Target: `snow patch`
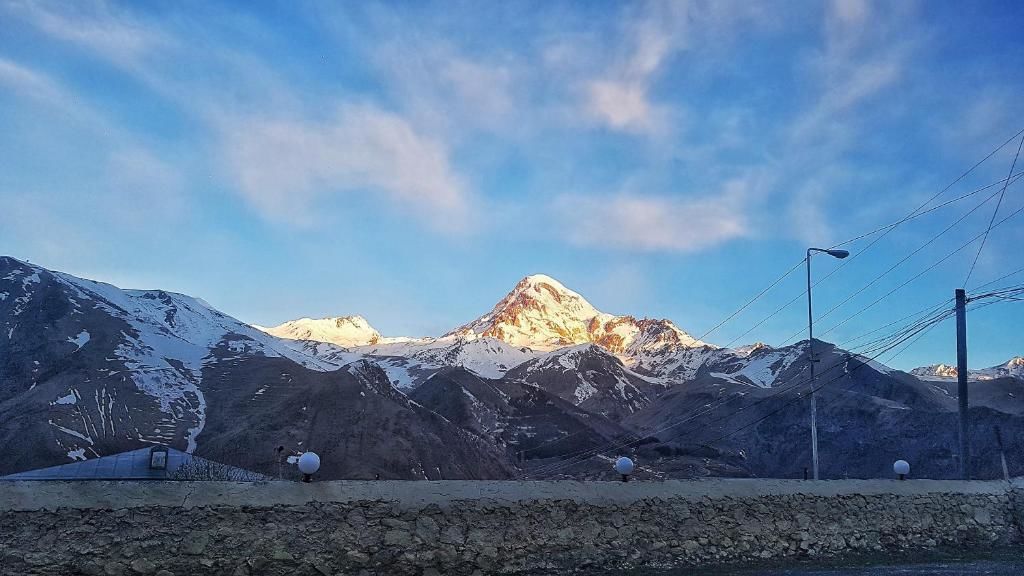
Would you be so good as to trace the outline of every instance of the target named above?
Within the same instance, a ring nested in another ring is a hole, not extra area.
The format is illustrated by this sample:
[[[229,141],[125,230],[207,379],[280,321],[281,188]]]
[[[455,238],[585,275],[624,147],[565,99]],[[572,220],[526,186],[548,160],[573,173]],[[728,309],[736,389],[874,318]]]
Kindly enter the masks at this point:
[[[50,405],[73,405],[77,403],[78,399],[78,395],[77,390],[72,390],[67,394],[58,398]]]
[[[90,341],[90,335],[88,331],[82,330],[77,336],[73,338],[69,337],[67,341],[74,344],[77,346],[76,350],[81,349],[84,345]]]

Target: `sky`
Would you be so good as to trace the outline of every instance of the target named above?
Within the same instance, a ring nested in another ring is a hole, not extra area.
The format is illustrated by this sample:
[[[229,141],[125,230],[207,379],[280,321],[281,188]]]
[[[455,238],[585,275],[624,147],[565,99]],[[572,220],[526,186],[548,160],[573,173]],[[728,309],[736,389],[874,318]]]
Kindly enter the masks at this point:
[[[671,319],[683,329],[716,345],[792,342],[806,333],[805,272],[801,266],[720,328],[719,323],[802,260],[807,246],[830,247],[986,186],[997,185],[850,244],[851,259],[813,258],[814,287],[816,336],[840,344],[951,297],[955,288],[981,286],[1024,266],[1024,213],[993,227],[979,255],[980,239],[999,205],[995,223],[1024,205],[1024,182],[1013,181],[999,200],[1024,128],[1024,2],[731,1],[623,2],[35,2],[0,0],[0,253],[126,288],[160,288],[195,295],[243,321],[270,326],[292,318],[361,314],[385,335],[439,335],[486,312],[526,274],[548,273],[608,313]],[[970,366],[987,367],[1024,353],[1024,304],[1006,301],[969,314]],[[946,321],[894,357],[878,358],[899,369],[955,360],[954,325]],[[1022,273],[988,287],[1024,283]]]

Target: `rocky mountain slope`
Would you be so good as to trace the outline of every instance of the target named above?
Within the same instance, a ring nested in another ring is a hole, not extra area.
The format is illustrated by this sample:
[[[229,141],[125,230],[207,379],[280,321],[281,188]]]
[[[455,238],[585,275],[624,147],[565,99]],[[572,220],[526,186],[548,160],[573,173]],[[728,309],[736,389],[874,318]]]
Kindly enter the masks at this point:
[[[0,439],[11,450],[0,464],[0,474],[161,443],[276,476],[279,445],[292,454],[312,449],[321,454],[326,478],[614,478],[609,465],[617,454],[636,457],[641,478],[741,475],[801,477],[810,460],[807,403],[809,355],[806,341],[780,348],[760,344],[725,350],[695,339],[669,321],[606,314],[548,276],[527,276],[487,314],[439,338],[385,338],[359,316],[288,322],[274,328],[256,329],[218,311],[201,300],[170,292],[125,290],[2,257],[0,265]],[[816,342],[822,470],[826,477],[886,475],[893,458],[909,459],[919,474],[945,478],[956,474],[956,385],[947,368],[902,373],[823,342]],[[1010,451],[1024,451],[1024,381],[1019,358],[972,375],[976,471],[989,478],[999,473],[991,426],[1001,425]],[[1024,473],[1024,462],[1010,461],[1011,472]]]
[[[274,447],[282,445],[294,452],[313,448],[342,458],[325,464],[324,475],[377,473],[392,478],[505,477],[513,470],[503,454],[394,390],[383,371],[332,346],[333,359],[303,353],[292,342],[276,338],[215,310],[201,300],[169,292],[126,290],[52,271],[10,258],[0,258],[0,443],[9,449],[0,464],[0,474],[114,453],[153,444],[163,444],[271,474],[276,472]]]

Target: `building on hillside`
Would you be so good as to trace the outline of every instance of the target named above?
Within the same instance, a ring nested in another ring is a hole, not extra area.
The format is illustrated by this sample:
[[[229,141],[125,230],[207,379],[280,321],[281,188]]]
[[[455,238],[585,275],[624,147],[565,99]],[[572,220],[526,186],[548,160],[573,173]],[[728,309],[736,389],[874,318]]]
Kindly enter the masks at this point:
[[[265,481],[271,478],[252,471],[216,462],[174,449],[162,446],[155,446],[116,454],[39,469],[26,471],[0,477],[0,481],[11,480],[61,480],[65,481],[86,480],[190,480]]]

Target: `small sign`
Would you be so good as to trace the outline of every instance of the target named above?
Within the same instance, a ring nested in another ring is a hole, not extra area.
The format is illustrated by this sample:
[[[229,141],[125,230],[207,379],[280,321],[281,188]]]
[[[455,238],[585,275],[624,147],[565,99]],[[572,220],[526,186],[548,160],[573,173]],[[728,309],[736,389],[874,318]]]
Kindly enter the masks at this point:
[[[168,449],[166,447],[158,446],[151,449],[150,460],[150,469],[157,470],[167,470]]]

